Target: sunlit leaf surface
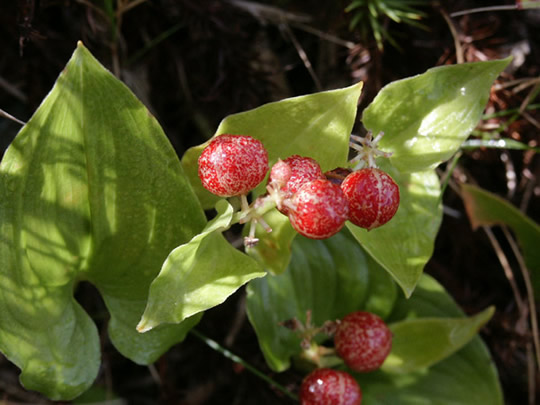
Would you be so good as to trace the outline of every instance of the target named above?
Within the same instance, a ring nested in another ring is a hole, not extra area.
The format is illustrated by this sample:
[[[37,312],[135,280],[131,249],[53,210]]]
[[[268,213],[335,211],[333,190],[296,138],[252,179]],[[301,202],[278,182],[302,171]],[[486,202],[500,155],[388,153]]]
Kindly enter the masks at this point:
[[[402,172],[422,171],[431,168],[450,158],[478,124],[488,99],[491,86],[494,80],[510,61],[510,57],[508,59],[437,67],[429,70],[423,74],[390,83],[381,90],[370,105],[364,110],[362,118],[365,127],[376,134],[383,130],[385,134],[380,144],[381,149],[392,153],[391,163]]]
[[[163,323],[180,323],[187,318],[220,304],[240,287],[251,279],[264,276],[265,272],[255,260],[237,250],[223,237],[222,232],[229,227],[232,219],[233,211],[232,206],[224,200],[220,200],[216,207],[218,214],[201,233],[197,235],[189,242],[173,250],[163,265],[159,275],[151,284],[147,307],[137,328],[141,332],[145,332]]]
[[[400,204],[397,213],[389,222],[382,226],[369,231],[358,227],[348,222],[347,227],[371,256],[389,272],[408,296],[412,293],[423,271],[425,265],[433,253],[435,239],[442,219],[442,207],[440,201],[440,186],[438,177],[433,170],[411,173],[401,173],[389,166],[381,166],[393,177],[400,189]]]
[[[203,228],[206,221],[174,151],[156,120],[126,87],[100,65],[80,42],[78,47],[50,93],[7,150],[0,165],[0,320],[0,350],[22,370],[21,381],[29,389],[40,391],[52,399],[72,399],[89,387],[97,374],[100,362],[99,337],[93,322],[72,296],[78,281],[84,280],[94,284],[101,294],[110,313],[109,331],[112,342],[122,354],[141,364],[153,362],[173,344],[180,341],[197,319],[142,336],[134,329],[144,309],[150,284],[170,251],[177,246],[188,241]]]
[[[357,112],[357,105],[362,86],[360,83],[346,88],[291,98],[263,105],[252,110],[228,116],[220,124],[215,135],[227,133],[249,135],[261,140],[269,154],[270,163],[273,164],[279,158],[283,159],[294,154],[311,157],[318,161],[324,171],[343,165],[347,162],[349,138]],[[197,160],[207,143],[188,149],[182,158],[182,164],[204,208],[212,208],[217,198],[203,188],[197,173]]]
[[[358,310],[367,310],[377,313],[387,321],[394,334],[392,352],[381,370],[365,374],[355,374],[364,394],[363,404],[374,405],[406,404],[473,405],[480,403],[502,405],[502,396],[495,368],[483,343],[475,334],[492,315],[493,309],[489,308],[473,317],[466,318],[442,287],[427,275],[422,276],[412,297],[407,299],[396,289],[396,285],[385,271],[365,253],[345,231],[329,239],[320,242],[298,237],[293,241],[293,255],[286,273],[249,282],[247,306],[249,319],[256,331],[262,351],[269,366],[276,371],[283,371],[290,367],[292,360],[298,360],[302,351],[299,336],[279,323],[295,317],[305,323],[307,310],[311,310],[314,325],[319,326],[327,320],[341,319],[347,313]]]

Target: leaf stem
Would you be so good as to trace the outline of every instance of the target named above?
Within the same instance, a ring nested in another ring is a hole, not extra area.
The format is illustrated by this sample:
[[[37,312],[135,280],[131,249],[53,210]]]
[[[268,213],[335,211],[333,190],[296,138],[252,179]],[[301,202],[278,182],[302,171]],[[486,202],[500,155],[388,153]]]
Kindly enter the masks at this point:
[[[250,206],[246,207],[242,203],[242,209],[234,214],[230,224],[238,223],[243,224],[253,220],[261,224],[266,230],[265,224],[262,218],[265,214],[271,210],[276,207],[276,203],[274,199],[269,196],[263,196],[256,199]]]
[[[454,171],[456,167],[458,162],[462,155],[461,151],[459,151],[459,152],[455,154],[451,162],[441,180],[441,191],[439,197],[439,202],[441,202],[445,191],[447,187],[453,172]]]
[[[225,357],[243,366],[249,371],[269,384],[274,387],[293,400],[298,401],[298,397],[286,388],[269,377],[248,363],[238,356],[219,344],[219,343],[209,338],[200,332],[195,329],[191,329],[190,333],[202,341],[211,348],[222,354]]]

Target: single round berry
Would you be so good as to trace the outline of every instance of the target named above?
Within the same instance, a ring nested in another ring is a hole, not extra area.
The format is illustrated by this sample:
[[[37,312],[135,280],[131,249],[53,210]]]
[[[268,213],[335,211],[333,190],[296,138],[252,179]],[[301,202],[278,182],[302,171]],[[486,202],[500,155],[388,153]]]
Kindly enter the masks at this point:
[[[284,187],[287,183],[292,175],[292,170],[290,165],[280,159],[271,167],[268,183],[280,188]]]
[[[355,379],[349,374],[343,371],[336,370],[325,368],[319,368],[310,373],[302,382],[300,390],[300,399],[301,405],[360,405],[362,397],[361,389]]]
[[[398,208],[400,199],[399,188],[392,178],[385,172],[376,168],[366,168],[354,172],[347,176],[342,182],[341,187],[349,202],[350,209],[349,216],[349,220],[354,224],[358,226],[369,230],[380,226],[388,222],[395,214]]]
[[[392,344],[392,336],[391,332],[383,320],[376,315],[368,312],[359,311],[351,313],[344,317],[338,325],[334,337],[334,341],[336,352],[350,369],[359,372],[369,372],[378,369],[382,364],[390,352]]]
[[[282,161],[282,163],[288,165],[290,172],[290,174],[287,180],[277,191],[280,197],[280,200],[285,202],[278,206],[278,210],[285,215],[289,215],[289,210],[287,202],[298,190],[302,185],[315,179],[324,178],[323,173],[317,161],[309,157],[304,157],[297,155],[292,155]],[[280,176],[282,176],[278,167],[275,173],[270,172],[269,180],[269,184],[281,180]]]
[[[323,173],[317,161],[309,157],[304,157],[297,155],[292,155],[282,161],[290,167],[291,173],[290,177],[282,188],[282,191],[290,194],[291,195],[295,193],[305,183],[318,178],[323,178]],[[272,173],[269,178],[269,182],[273,180]]]
[[[262,143],[258,140],[249,136],[224,134],[214,138],[203,151],[198,160],[198,174],[203,186],[212,193],[222,197],[228,197],[246,194],[257,186],[264,178],[268,170],[268,155]]]
[[[347,199],[339,186],[325,179],[317,179],[304,184],[293,196],[291,200],[291,204],[294,208],[289,211],[289,219],[294,229],[299,233],[311,239],[323,239],[328,238],[340,231],[348,217],[349,208]]]

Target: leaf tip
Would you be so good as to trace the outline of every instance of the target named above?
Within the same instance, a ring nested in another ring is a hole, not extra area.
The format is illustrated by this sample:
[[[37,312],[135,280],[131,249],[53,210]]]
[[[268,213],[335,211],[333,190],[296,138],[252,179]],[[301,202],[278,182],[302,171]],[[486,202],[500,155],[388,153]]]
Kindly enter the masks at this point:
[[[418,276],[414,282],[412,282],[404,280],[397,278],[391,273],[390,273],[394,279],[401,288],[404,294],[406,299],[412,298],[411,297],[415,289],[418,282]]]
[[[82,41],[80,40],[78,41],[77,42],[77,48],[85,48],[85,47]]]
[[[486,322],[490,320],[492,318],[496,311],[496,309],[494,305],[491,305],[483,311],[485,314],[485,316]]]
[[[408,288],[401,286],[406,298],[408,299],[411,298],[412,294],[414,290],[414,288]]]
[[[148,320],[142,319],[139,323],[136,328],[137,332],[142,333],[144,333],[149,331],[155,327],[156,326],[152,324],[147,321]]]
[[[506,66],[512,62],[514,58],[513,55],[510,55],[500,61],[504,62],[505,66]]]

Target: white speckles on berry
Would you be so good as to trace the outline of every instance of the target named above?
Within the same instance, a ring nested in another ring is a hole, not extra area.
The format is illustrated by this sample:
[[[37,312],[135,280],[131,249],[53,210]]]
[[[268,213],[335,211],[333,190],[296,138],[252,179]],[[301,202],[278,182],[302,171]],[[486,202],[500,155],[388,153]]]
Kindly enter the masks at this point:
[[[293,155],[283,160],[291,169],[291,175],[283,187],[283,191],[293,194],[305,183],[318,178],[323,178],[323,173],[318,163],[314,159],[297,155]]]
[[[324,178],[324,175],[317,161],[309,157],[304,157],[297,155],[293,155],[280,162],[285,165],[290,169],[290,174],[285,182],[279,187],[273,187],[279,202],[278,206],[278,210],[285,215],[289,215],[289,209],[292,204],[291,199],[295,192],[304,184],[315,179]],[[284,178],[283,171],[284,167],[277,167],[274,174],[274,168],[279,162],[273,167],[269,177],[269,185],[279,182]]]
[[[366,168],[354,172],[347,176],[341,185],[341,187],[349,202],[350,209],[349,216],[349,220],[356,225],[365,228],[369,230],[380,226],[388,222],[395,214],[398,208],[400,199],[399,188],[392,178],[382,170],[374,168]]]
[[[335,348],[338,354],[351,369],[358,372],[369,372],[378,369],[382,364],[391,350],[392,336],[390,331],[382,319],[376,315],[368,312],[359,311],[348,314],[339,324],[334,335]]]
[[[269,177],[269,183],[277,187],[284,187],[289,180],[292,175],[292,169],[289,164],[288,164],[280,159],[272,166]]]
[[[224,134],[217,137],[204,149],[198,160],[198,173],[203,186],[212,193],[222,197],[227,197],[246,194],[260,183],[264,178],[268,169],[268,154],[260,141],[249,136]]]
[[[293,196],[291,201],[295,209],[288,213],[291,224],[296,231],[305,236],[312,239],[325,239],[337,233],[343,226],[348,217],[349,208],[347,199],[338,185],[336,185],[325,179],[317,179],[304,184]]]
[[[300,390],[300,401],[301,405],[360,405],[362,397],[361,389],[355,379],[349,374],[345,372],[326,368],[319,368],[310,373],[303,381]]]

